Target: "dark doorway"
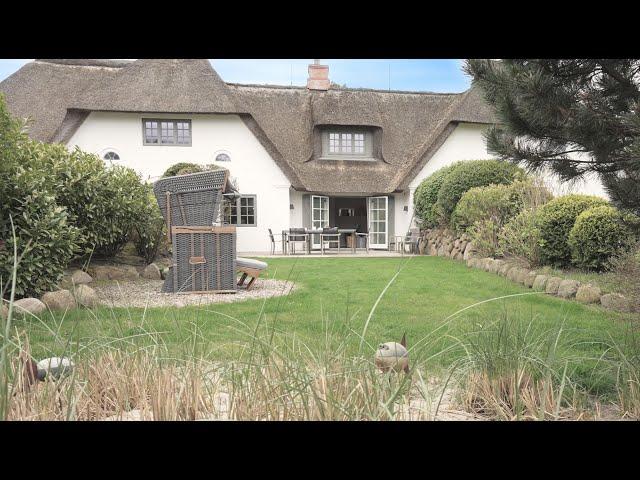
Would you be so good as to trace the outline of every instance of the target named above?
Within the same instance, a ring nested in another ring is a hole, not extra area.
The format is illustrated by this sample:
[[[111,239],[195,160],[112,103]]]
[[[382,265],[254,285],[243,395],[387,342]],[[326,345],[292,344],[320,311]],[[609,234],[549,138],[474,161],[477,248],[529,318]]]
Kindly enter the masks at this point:
[[[330,197],[329,204],[329,225],[341,228],[356,228],[359,233],[367,232],[367,209],[366,198],[360,197]],[[347,241],[343,237],[343,242]]]

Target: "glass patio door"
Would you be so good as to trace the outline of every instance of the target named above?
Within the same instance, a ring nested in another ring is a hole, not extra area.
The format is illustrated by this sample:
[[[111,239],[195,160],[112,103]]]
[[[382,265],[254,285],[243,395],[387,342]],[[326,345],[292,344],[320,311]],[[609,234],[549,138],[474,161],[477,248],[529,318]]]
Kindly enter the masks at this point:
[[[388,249],[388,197],[384,196],[379,197],[368,197],[368,213],[369,235],[370,248],[377,249]]]
[[[319,196],[313,195],[311,198],[311,223],[312,229],[320,229],[329,226],[329,197],[325,196]],[[312,248],[320,248],[320,234],[313,234],[311,238]]]

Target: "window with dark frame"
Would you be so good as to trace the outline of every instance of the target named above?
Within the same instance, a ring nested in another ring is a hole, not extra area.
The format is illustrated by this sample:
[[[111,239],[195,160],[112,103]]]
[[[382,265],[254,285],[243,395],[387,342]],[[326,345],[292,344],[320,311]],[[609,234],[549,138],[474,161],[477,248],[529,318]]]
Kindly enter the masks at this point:
[[[108,152],[104,154],[103,159],[105,160],[112,161],[116,161],[120,160],[120,159],[119,155],[115,152],[111,151],[108,151]]]
[[[224,221],[226,224],[240,226],[257,226],[256,213],[256,195],[244,195],[232,200],[226,200],[224,211]]]
[[[143,145],[166,145],[191,146],[191,120],[185,119],[181,120],[159,119],[143,119]]]

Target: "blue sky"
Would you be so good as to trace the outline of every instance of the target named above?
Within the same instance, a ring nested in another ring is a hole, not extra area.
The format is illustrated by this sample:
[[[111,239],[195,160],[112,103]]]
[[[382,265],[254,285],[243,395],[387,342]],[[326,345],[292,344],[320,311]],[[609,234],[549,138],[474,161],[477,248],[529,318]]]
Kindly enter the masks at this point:
[[[344,59],[331,60],[321,59],[321,64],[329,64],[329,76],[332,81],[351,87],[419,91],[448,92],[456,93],[466,90],[470,84],[470,79],[460,70],[464,61],[453,59],[422,60]],[[289,85],[306,85],[307,67],[313,60],[307,59],[250,60],[214,59],[211,64],[226,82]],[[0,59],[0,81],[10,75],[30,60],[24,59]]]

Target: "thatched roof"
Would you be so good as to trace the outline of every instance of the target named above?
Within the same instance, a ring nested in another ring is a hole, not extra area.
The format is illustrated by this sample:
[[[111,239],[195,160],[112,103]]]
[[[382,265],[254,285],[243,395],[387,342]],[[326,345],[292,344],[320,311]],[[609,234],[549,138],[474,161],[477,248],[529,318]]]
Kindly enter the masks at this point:
[[[142,112],[235,113],[239,112],[226,84],[213,69],[207,59],[142,59],[133,62],[121,69],[116,75],[107,77],[88,88],[71,100],[70,107],[94,111],[115,111]]]
[[[297,189],[317,192],[388,193],[404,189],[448,136],[458,122],[494,123],[494,115],[475,87],[461,94],[447,94],[333,88],[328,91],[311,91],[303,87],[227,84],[216,74],[208,60],[143,59],[134,62],[103,60],[38,60],[28,64],[0,84],[0,92],[6,93],[9,109],[17,116],[35,118],[29,134],[38,140],[66,142],[91,111],[163,112],[186,113],[237,113],[256,136]],[[380,159],[374,162],[358,161],[317,161],[314,149],[318,127],[324,125],[371,126],[381,132]]]

